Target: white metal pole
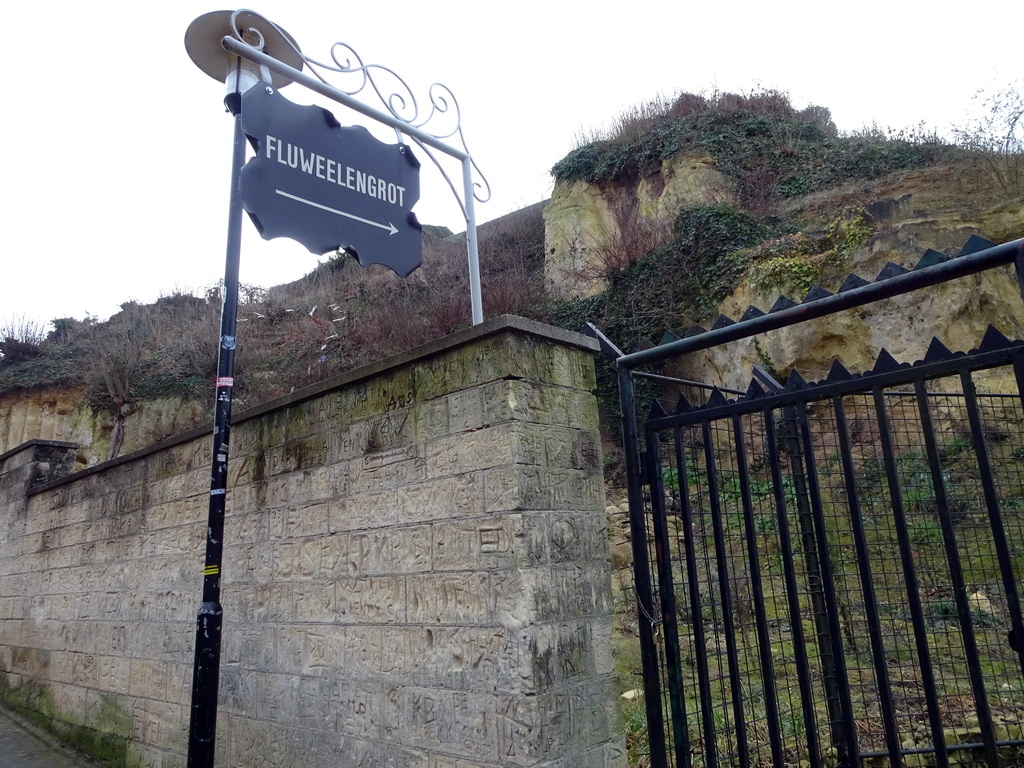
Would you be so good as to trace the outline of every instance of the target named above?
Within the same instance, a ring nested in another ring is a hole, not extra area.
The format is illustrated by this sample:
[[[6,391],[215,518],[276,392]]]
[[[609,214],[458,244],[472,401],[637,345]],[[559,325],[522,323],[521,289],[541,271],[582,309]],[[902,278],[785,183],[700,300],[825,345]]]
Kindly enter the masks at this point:
[[[478,249],[474,201],[474,195],[472,173],[472,160],[468,156],[462,160],[466,220],[467,224],[466,235],[469,265],[472,312],[472,320],[474,326],[483,323],[483,312]]]

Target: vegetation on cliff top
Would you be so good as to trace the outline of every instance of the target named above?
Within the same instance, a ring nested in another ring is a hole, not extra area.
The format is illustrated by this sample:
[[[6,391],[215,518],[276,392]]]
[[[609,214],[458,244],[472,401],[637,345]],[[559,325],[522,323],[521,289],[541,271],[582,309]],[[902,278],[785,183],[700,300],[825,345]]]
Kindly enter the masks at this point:
[[[620,119],[612,135],[582,144],[553,166],[552,173],[558,181],[583,181],[601,185],[634,183],[641,177],[660,170],[663,163],[685,152],[710,154],[717,168],[734,181],[739,204],[763,214],[770,200],[804,195],[852,179],[873,179],[897,170],[934,164],[962,154],[966,151],[923,129],[886,135],[878,130],[851,136],[839,136],[828,109],[814,105],[796,111],[785,94],[771,89],[745,95],[719,93],[709,96],[684,93],[670,101],[660,100],[638,107]]]

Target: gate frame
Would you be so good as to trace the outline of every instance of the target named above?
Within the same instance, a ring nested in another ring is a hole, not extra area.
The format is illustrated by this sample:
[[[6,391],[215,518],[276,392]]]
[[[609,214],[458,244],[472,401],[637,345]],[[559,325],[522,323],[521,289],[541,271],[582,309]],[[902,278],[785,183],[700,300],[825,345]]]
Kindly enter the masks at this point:
[[[1024,298],[1024,237],[999,245],[972,235],[959,256],[951,258],[929,249],[912,271],[889,262],[872,283],[850,274],[835,295],[815,285],[800,304],[782,296],[767,313],[750,306],[738,322],[721,314],[711,329],[693,328],[685,337],[625,355],[598,329],[588,322],[582,332],[597,339],[605,353],[614,359],[618,377],[623,447],[625,456],[630,527],[647,726],[652,768],[669,766],[655,632],[657,625],[664,626],[666,656],[680,654],[673,594],[662,594],[655,600],[648,549],[646,510],[643,489],[646,483],[651,489],[652,504],[663,498],[660,474],[651,471],[646,478],[641,458],[640,423],[637,415],[634,377],[668,378],[640,372],[638,368],[875,302],[1013,263],[1018,283]],[[672,716],[676,767],[688,768],[690,764],[686,736],[682,731],[681,717]],[[680,685],[676,664],[668,663],[670,690]],[[667,531],[656,532],[655,547],[667,539]],[[659,578],[659,587],[663,592],[667,582]],[[644,445],[648,453],[656,446]],[[682,382],[707,387],[696,382]]]

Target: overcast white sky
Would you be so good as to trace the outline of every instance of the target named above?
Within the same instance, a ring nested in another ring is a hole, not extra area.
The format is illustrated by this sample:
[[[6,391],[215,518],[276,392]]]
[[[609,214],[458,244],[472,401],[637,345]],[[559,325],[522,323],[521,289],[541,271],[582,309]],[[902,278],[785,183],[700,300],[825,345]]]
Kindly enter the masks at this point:
[[[814,103],[829,107],[841,131],[873,123],[901,128],[923,122],[939,128],[963,120],[975,92],[1021,79],[1020,43],[1024,6],[1019,0],[978,0],[955,11],[924,2],[866,0],[838,5],[818,2],[654,2],[607,3],[524,0],[508,4],[458,0],[334,2],[264,0],[250,7],[289,31],[309,57],[326,60],[333,41],[346,41],[369,63],[385,64],[404,78],[422,101],[434,80],[449,86],[461,104],[466,142],[493,189],[492,200],[476,209],[481,222],[548,197],[552,183],[547,170],[570,150],[578,133],[603,126],[629,105],[681,90],[749,90],[763,86],[787,91],[798,106]],[[232,122],[221,106],[223,88],[196,68],[184,52],[183,35],[192,18],[222,7],[192,0],[163,3],[95,2],[15,2],[5,13],[4,52],[7,87],[0,141],[4,153],[0,327],[10,318],[107,317],[128,299],[149,301],[178,289],[199,290],[217,283],[223,272]],[[314,267],[318,259],[292,240],[262,241],[246,220],[241,280],[266,286],[294,280]],[[464,229],[459,207],[424,158],[421,201],[415,210],[421,223]],[[282,93],[296,102],[314,98],[295,84]],[[343,125],[352,121],[340,105],[333,110]]]

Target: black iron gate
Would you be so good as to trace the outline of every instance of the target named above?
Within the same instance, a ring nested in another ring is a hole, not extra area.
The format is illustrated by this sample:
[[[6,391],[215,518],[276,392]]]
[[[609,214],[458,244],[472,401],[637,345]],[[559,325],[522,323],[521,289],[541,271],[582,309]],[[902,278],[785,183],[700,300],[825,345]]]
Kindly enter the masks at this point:
[[[816,289],[801,306],[782,303],[767,315],[752,309],[738,324],[722,317],[714,329],[631,355],[618,355],[650,759],[653,766],[827,766],[1024,765],[1024,629],[1020,606],[1024,561],[1024,342],[1009,340],[992,327],[971,353],[952,353],[936,340],[918,364],[899,364],[883,350],[871,372],[853,376],[837,363],[824,381],[808,384],[794,373],[783,386],[759,368],[747,392],[730,400],[717,388],[699,405],[682,397],[669,413],[656,403],[640,425],[633,384],[646,365],[1015,261],[1021,276],[1021,240],[938,262],[934,254],[913,273],[891,268],[872,284],[852,277],[835,296]]]

